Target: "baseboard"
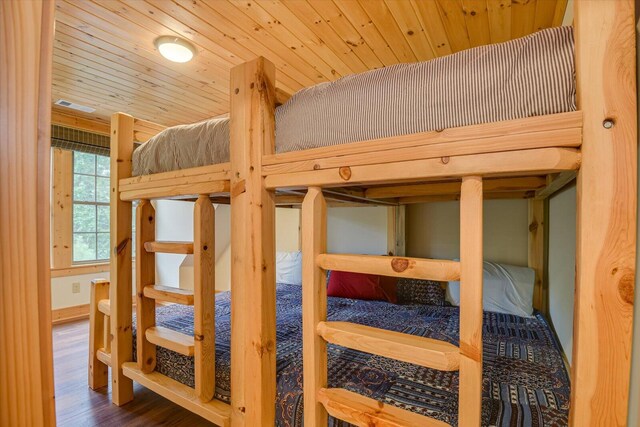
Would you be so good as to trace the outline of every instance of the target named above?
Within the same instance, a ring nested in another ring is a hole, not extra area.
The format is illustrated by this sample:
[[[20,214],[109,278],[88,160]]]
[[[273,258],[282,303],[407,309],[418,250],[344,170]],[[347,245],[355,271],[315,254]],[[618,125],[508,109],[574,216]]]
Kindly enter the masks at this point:
[[[90,308],[90,304],[86,304],[82,305],[74,306],[52,310],[52,323],[54,325],[78,320],[87,319],[89,318]]]

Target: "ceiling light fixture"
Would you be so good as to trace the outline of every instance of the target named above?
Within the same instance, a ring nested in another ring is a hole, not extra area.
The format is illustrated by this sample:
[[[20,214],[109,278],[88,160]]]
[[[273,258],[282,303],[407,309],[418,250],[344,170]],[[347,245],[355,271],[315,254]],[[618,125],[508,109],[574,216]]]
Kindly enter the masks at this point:
[[[160,36],[153,41],[155,46],[163,57],[171,61],[181,63],[185,63],[191,60],[196,55],[196,48],[191,43],[184,39],[173,36]]]

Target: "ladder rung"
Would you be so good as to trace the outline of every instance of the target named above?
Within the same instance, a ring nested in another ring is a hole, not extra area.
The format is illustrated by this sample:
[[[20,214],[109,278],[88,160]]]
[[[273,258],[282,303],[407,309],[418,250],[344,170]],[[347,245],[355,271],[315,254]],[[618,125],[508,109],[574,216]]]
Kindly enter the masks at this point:
[[[379,275],[441,281],[455,281],[460,279],[460,263],[456,261],[402,257],[366,255],[336,254],[320,254],[316,260],[317,265],[326,270],[346,271],[348,272],[378,274]]]
[[[103,299],[98,301],[98,310],[102,313],[107,316],[110,316],[110,300],[108,299]]]
[[[334,388],[329,389],[323,388],[318,391],[317,398],[331,416],[355,425],[364,427],[373,426],[399,426],[444,427],[450,427],[447,423],[384,403],[358,394],[344,389]]]
[[[180,254],[193,254],[194,251],[192,242],[163,241],[151,241],[144,243],[144,247],[147,252],[153,252]]]
[[[459,369],[460,363],[460,352],[457,346],[443,341],[387,330],[346,322],[318,322],[317,331],[327,342],[349,348],[409,363],[445,371],[454,371]]]
[[[109,366],[111,366],[111,355],[103,348],[101,348],[96,351],[96,356],[98,360],[105,364]]]
[[[187,290],[174,287],[159,285],[148,285],[143,288],[143,293],[145,297],[161,301],[181,304],[186,305],[194,305],[194,295],[192,290]]]
[[[145,335],[148,341],[154,344],[187,356],[194,356],[194,337],[160,326],[156,326],[147,329]]]

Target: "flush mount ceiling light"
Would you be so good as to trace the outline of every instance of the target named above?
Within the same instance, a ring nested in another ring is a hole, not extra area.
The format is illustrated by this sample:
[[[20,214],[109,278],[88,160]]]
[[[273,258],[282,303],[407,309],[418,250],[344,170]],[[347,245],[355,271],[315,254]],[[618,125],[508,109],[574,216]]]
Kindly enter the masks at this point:
[[[161,36],[154,40],[154,44],[162,56],[167,59],[174,62],[183,63],[190,61],[196,55],[196,49],[191,43],[181,38],[173,36]]]

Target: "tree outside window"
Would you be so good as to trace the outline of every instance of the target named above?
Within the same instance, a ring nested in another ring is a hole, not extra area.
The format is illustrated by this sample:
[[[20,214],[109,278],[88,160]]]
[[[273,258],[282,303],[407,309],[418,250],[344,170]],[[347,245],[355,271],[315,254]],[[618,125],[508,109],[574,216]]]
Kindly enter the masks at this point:
[[[74,151],[73,158],[73,263],[79,263],[105,261],[109,260],[110,244],[109,226],[110,222],[109,196],[110,186],[110,159],[105,156]]]

